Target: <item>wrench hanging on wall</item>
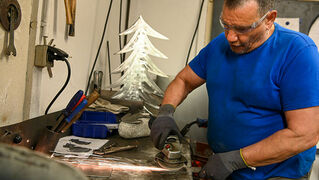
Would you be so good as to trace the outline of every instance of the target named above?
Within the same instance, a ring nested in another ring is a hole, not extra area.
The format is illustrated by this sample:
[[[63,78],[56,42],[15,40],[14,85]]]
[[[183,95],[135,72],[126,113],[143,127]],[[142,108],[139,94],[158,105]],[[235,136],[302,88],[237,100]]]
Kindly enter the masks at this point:
[[[12,54],[14,56],[16,56],[16,49],[14,43],[14,30],[20,25],[21,19],[21,9],[19,4],[17,0],[4,0],[0,1],[0,22],[4,29],[8,32],[9,32],[9,42],[8,46],[6,50],[6,55],[9,56]]]

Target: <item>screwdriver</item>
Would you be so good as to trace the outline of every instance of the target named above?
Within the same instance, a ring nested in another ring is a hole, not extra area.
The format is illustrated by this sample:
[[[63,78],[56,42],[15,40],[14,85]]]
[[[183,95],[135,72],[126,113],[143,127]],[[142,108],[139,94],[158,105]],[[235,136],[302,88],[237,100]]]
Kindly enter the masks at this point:
[[[64,121],[63,121],[61,125],[60,124],[56,130],[56,132],[60,132],[73,118],[75,116],[87,105],[88,101],[85,99],[83,99],[83,100],[75,109],[70,115],[66,117]]]
[[[84,110],[98,99],[100,95],[97,91],[98,90],[94,90],[93,92],[86,97],[87,103],[83,109],[74,117],[72,119],[61,131],[62,133],[66,131],[72,124],[80,118]]]
[[[72,112],[72,110],[78,103],[81,99],[84,93],[82,90],[79,90],[71,99],[64,110],[63,110],[61,114],[57,120],[57,122],[53,128],[52,127],[52,131],[56,131],[56,129],[65,117],[69,116]]]

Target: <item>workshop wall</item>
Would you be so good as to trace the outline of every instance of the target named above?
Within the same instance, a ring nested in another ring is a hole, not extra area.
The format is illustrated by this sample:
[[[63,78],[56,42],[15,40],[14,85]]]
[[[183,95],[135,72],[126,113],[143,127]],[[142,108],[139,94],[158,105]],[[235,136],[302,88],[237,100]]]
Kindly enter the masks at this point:
[[[1,49],[0,60],[0,84],[0,126],[12,124],[31,118],[38,116],[43,115],[46,108],[49,103],[65,82],[67,73],[67,69],[65,63],[61,62],[54,62],[53,73],[53,77],[50,79],[46,68],[33,67],[34,56],[31,60],[27,58],[34,53],[34,45],[43,44],[43,39],[41,35],[42,0],[34,0],[32,1],[23,1],[19,2],[22,10],[22,18],[20,26],[15,32],[15,43],[17,50],[17,57],[11,56],[7,57],[4,53],[8,42],[8,34],[2,27],[0,30]],[[75,37],[71,37],[66,35],[65,9],[63,1],[51,0],[48,6],[47,33],[48,37],[47,41],[54,39],[53,45],[67,52],[72,58],[69,59],[72,74],[70,82],[64,91],[52,106],[49,112],[52,112],[63,109],[65,105],[72,95],[79,89],[85,90],[89,73],[99,45],[110,1],[99,0],[93,1],[78,1],[76,12]],[[172,1],[168,0],[159,1],[153,0],[143,0],[139,1],[131,1],[130,15],[128,26],[132,25],[140,15],[156,30],[169,38],[168,41],[155,39],[151,39],[153,45],[170,58],[164,59],[152,58],[155,64],[168,75],[174,76],[184,67],[188,50],[195,27],[197,19],[201,1],[187,0]],[[113,54],[120,50],[118,43],[118,25],[120,1],[113,1],[112,7],[107,27],[106,35],[102,45],[99,57],[95,69],[104,71],[103,88],[105,89],[109,85],[107,56],[106,49],[106,41],[110,42],[111,69],[116,68],[120,63],[120,56]],[[205,3],[199,28],[199,34],[195,40],[191,54],[190,59],[198,52],[203,45],[204,40],[206,11],[207,3]],[[124,26],[126,7],[126,1],[123,1],[122,12],[122,31],[124,30]],[[36,12],[37,18],[31,20],[32,9]],[[119,76],[114,74],[112,77],[113,83]],[[36,31],[36,38],[31,37],[33,32],[31,30]],[[28,44],[36,41],[29,48]],[[23,108],[24,103],[27,105]]]
[[[26,78],[26,71],[28,52],[29,32],[32,1],[19,1],[21,8],[21,12],[22,16],[20,25],[14,32],[14,42],[16,50],[17,56],[7,56],[6,52],[9,41],[9,33],[5,31],[3,27],[0,24],[0,125],[6,125],[16,123],[22,121],[23,111],[24,96],[25,92]]]
[[[69,59],[72,69],[72,73],[70,82],[64,91],[52,106],[49,112],[53,112],[64,108],[67,102],[76,91],[80,89],[85,90],[90,70],[93,64],[101,38],[104,25],[110,1],[101,0],[91,1],[77,1],[76,14],[75,37],[66,36],[65,14],[64,3],[56,0],[51,0],[49,5],[48,26],[48,33],[49,39],[54,38],[54,45],[68,53],[73,57]],[[160,33],[168,37],[170,40],[162,40],[154,38],[150,38],[152,44],[168,57],[168,59],[163,59],[151,57],[154,63],[165,73],[174,77],[185,65],[187,53],[196,24],[201,3],[201,0],[180,0],[176,1],[166,0],[159,1],[155,0],[130,1],[131,3],[128,25],[131,26],[141,14],[145,21],[153,28]],[[31,102],[30,117],[35,117],[44,114],[46,107],[65,82],[67,73],[65,63],[61,62],[55,62],[52,69],[53,73],[53,78],[49,78],[46,68],[34,68],[33,74],[32,98]],[[102,70],[104,73],[102,88],[106,90],[109,83],[106,41],[109,41],[110,46],[111,68],[112,70],[120,65],[120,56],[115,54],[120,50],[118,37],[119,31],[119,25],[120,1],[114,0],[113,2],[105,36],[98,59],[95,70]],[[205,1],[202,13],[198,34],[194,42],[190,57],[190,61],[195,56],[204,45],[206,26],[205,19],[206,21],[207,3],[210,1]],[[36,44],[42,44],[43,42],[40,37],[40,28],[42,0],[40,0],[38,16],[38,28]],[[124,31],[126,4],[127,1],[123,0],[122,11],[122,25],[121,30]],[[207,112],[207,103],[202,106],[196,106]],[[112,82],[119,78],[119,75],[112,75]],[[200,91],[206,91],[204,85]],[[128,42],[132,36],[128,36]],[[206,99],[205,92],[203,98]]]
[[[41,24],[43,0],[33,0],[34,4],[28,1],[20,1],[23,17],[20,27],[16,31],[16,36],[17,57],[6,57],[2,51],[0,59],[0,84],[0,126],[16,123],[31,118],[43,115],[50,102],[65,82],[67,75],[67,67],[63,61],[55,61],[52,70],[54,77],[50,78],[46,68],[33,67],[34,58],[28,61],[28,42],[34,42],[31,51],[31,57],[35,46],[43,43]],[[63,109],[74,93],[80,89],[85,90],[90,72],[99,46],[110,1],[101,0],[89,1],[77,1],[76,10],[75,37],[67,36],[67,29],[64,2],[56,0],[47,0],[48,4],[47,23],[47,42],[54,38],[53,44],[70,55],[69,61],[71,66],[71,78],[69,84],[50,109],[49,113]],[[151,57],[154,63],[165,73],[171,76],[167,83],[185,66],[187,54],[198,18],[201,0],[178,0],[174,1],[168,0],[140,0],[131,2],[128,25],[131,26],[141,14],[145,21],[155,30],[169,38],[169,40],[162,40],[154,38],[150,39],[154,46],[169,58],[163,59]],[[109,84],[106,40],[110,45],[111,70],[120,65],[120,56],[115,54],[120,50],[118,37],[119,27],[120,0],[113,0],[112,8],[108,22],[105,36],[96,65],[94,70],[102,70],[104,74],[102,89],[106,89]],[[198,117],[207,118],[207,95],[205,85],[191,94],[187,100],[183,103],[176,113],[177,124],[181,127]],[[204,4],[198,31],[190,56],[189,61],[194,57],[205,44],[205,32],[210,30],[210,24],[206,24],[207,12],[208,3],[212,4],[212,0],[207,0]],[[31,12],[32,8],[38,13],[33,24],[36,28],[35,39],[29,36],[30,32],[29,25],[31,21]],[[123,0],[122,11],[122,26],[120,30],[124,31],[126,12],[126,0]],[[5,42],[8,36],[2,28],[0,34],[1,45]],[[112,75],[112,82],[118,79],[120,75]],[[207,132],[200,130],[200,136],[204,137]],[[190,134],[199,135],[192,130]],[[27,105],[23,108],[24,102]],[[26,77],[27,68],[29,70]]]

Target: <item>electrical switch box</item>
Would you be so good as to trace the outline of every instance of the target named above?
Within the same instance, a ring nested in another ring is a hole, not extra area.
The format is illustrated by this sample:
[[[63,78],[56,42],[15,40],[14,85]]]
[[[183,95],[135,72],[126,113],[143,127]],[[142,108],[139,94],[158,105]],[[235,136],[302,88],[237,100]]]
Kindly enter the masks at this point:
[[[48,46],[46,45],[37,45],[35,48],[35,60],[34,65],[38,67],[47,67],[47,58]]]

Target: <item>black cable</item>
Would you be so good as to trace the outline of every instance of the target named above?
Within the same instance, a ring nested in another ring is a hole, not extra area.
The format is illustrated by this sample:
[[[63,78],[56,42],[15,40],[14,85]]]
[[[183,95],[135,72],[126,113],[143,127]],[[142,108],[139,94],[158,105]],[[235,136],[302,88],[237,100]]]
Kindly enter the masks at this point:
[[[131,0],[129,0],[127,1],[126,14],[125,25],[125,29],[128,29],[129,16],[130,10],[130,6]],[[125,35],[124,38],[124,44],[123,45],[125,46],[127,42],[127,35]],[[125,52],[123,55],[123,62],[124,62],[126,54]]]
[[[319,17],[319,13],[312,21],[308,29],[308,34],[307,32],[308,36],[313,25]]]
[[[48,106],[45,111],[45,115],[49,113],[48,112],[51,107],[60,94],[61,94],[67,85],[70,79],[71,74],[71,70],[70,65],[67,59],[62,60],[67,64],[68,73],[66,81],[60,90],[52,100]]]
[[[193,43],[194,40],[197,32],[198,30],[200,20],[202,11],[202,8],[205,0],[202,0],[200,9],[198,18],[196,27],[192,38],[190,46],[188,52],[186,60],[185,68],[187,66],[189,58]]]
[[[110,58],[109,43],[109,41],[107,41],[107,48],[108,58],[108,62],[109,76],[109,80],[110,86],[112,83],[111,68],[111,66],[110,62],[111,64]],[[112,88],[109,89],[112,91]]]
[[[122,0],[120,0],[120,7],[119,22],[119,34],[120,34],[122,30],[121,29],[122,21],[121,23],[122,15]],[[119,47],[121,51],[122,48],[121,35],[119,35]],[[123,61],[123,56],[124,55],[120,54],[120,62],[123,63],[124,59]]]
[[[85,91],[85,95],[87,95],[87,93],[90,83],[93,72],[98,58],[99,54],[104,38],[105,34],[108,21],[112,5],[113,0],[110,0],[109,8],[108,10],[106,19],[103,32],[99,46],[94,62],[92,67],[91,70],[88,81],[87,86]]]

